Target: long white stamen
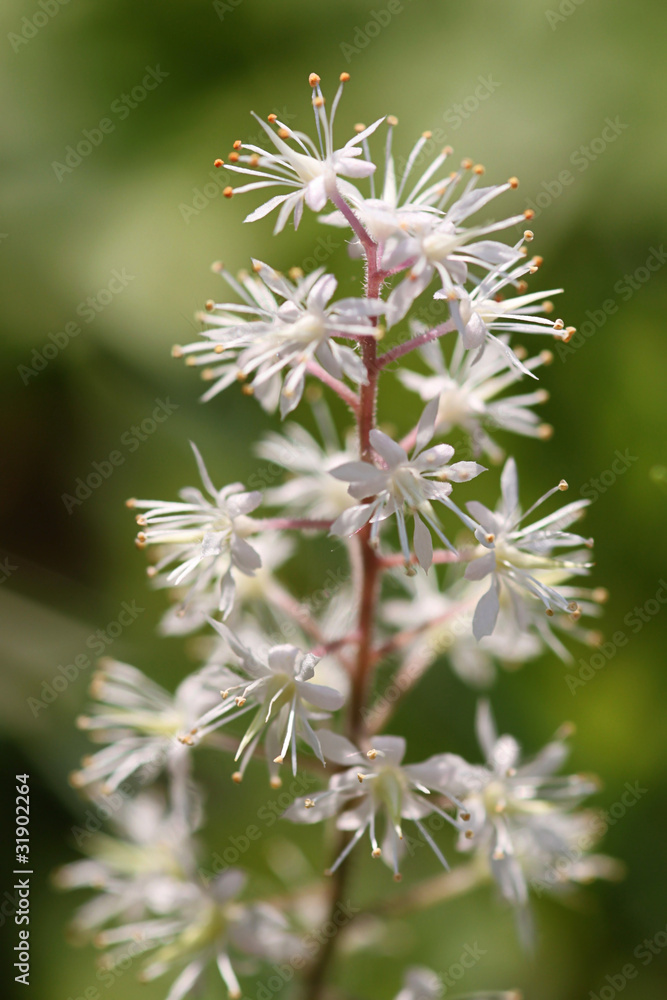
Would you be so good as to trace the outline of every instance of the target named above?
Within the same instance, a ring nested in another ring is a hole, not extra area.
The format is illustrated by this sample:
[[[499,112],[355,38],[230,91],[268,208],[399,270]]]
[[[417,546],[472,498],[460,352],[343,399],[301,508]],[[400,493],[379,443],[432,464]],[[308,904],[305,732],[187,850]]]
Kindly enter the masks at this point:
[[[231,1000],[236,1000],[241,997],[242,991],[233,969],[231,962],[227,954],[223,952],[217,955],[217,963],[220,974],[228,989]]]
[[[296,695],[292,702],[292,703],[288,717],[286,732],[281,751],[280,757],[276,758],[276,762],[282,763],[287,752],[291,740],[295,717],[295,707]]]
[[[339,855],[333,864],[324,874],[332,875],[349,854],[362,837],[367,827],[365,824],[356,831],[354,835]]]
[[[445,869],[449,871],[450,867],[440,849],[421,822],[415,818],[415,824],[420,831],[422,835],[433,851]]]

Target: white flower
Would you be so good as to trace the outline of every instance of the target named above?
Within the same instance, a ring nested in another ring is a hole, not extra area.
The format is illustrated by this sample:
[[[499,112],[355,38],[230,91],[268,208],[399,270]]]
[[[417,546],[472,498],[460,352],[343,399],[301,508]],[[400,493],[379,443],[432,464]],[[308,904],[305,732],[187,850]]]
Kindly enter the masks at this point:
[[[238,303],[212,304],[213,312],[202,314],[200,318],[212,328],[203,332],[204,340],[173,349],[176,356],[186,355],[189,364],[208,366],[203,374],[215,383],[202,398],[208,400],[238,380],[254,376],[246,388],[256,396],[264,408],[271,412],[279,403],[282,417],[298,406],[309,367],[317,362],[334,378],[348,377],[357,384],[367,383],[366,366],[354,349],[337,343],[333,337],[346,337],[354,342],[364,336],[376,336],[377,331],[369,320],[384,311],[382,300],[349,297],[329,303],[337,287],[337,280],[320,268],[306,276],[299,272],[293,283],[260,261],[253,260],[254,276],[242,275],[237,282],[224,268],[220,272],[242,301]],[[289,369],[283,383],[282,372]]]
[[[320,730],[318,734],[326,757],[331,761],[350,768],[333,776],[326,791],[314,796],[297,799],[286,811],[285,817],[295,822],[311,824],[336,815],[339,830],[353,831],[352,837],[327,873],[333,873],[368,829],[374,859],[380,856],[393,871],[395,880],[400,880],[399,863],[403,850],[402,820],[414,822],[420,833],[444,867],[449,867],[442,853],[421,820],[435,812],[466,836],[470,835],[467,825],[468,815],[464,808],[458,817],[453,817],[435,802],[430,790],[434,790],[450,799],[449,808],[461,806],[459,802],[448,790],[448,782],[460,784],[458,773],[461,766],[466,772],[468,767],[462,759],[452,754],[439,754],[420,764],[402,765],[406,743],[401,736],[376,736],[370,749],[364,754],[342,735]],[[384,840],[380,848],[376,835],[376,821],[379,814],[384,818]]]
[[[253,535],[253,548],[261,560],[261,566],[250,575],[240,571],[232,564],[231,571],[234,582],[234,598],[230,616],[235,619],[247,606],[269,605],[281,587],[274,574],[278,568],[294,554],[295,547],[294,540],[277,531]],[[160,632],[164,635],[185,635],[201,628],[218,611],[218,597],[214,591],[204,591],[190,598],[184,588],[173,588],[174,605],[167,610],[160,623]],[[152,579],[155,586],[170,587],[166,575]]]
[[[480,174],[474,172],[464,192],[452,205],[447,205],[455,186],[448,187],[437,207],[444,210],[444,218],[433,215],[419,217],[411,224],[406,224],[402,236],[391,237],[383,253],[383,267],[393,269],[410,267],[409,275],[395,287],[389,297],[386,314],[388,326],[393,326],[403,318],[414,301],[426,288],[436,273],[440,279],[444,293],[449,294],[468,280],[470,266],[477,266],[487,273],[515,266],[526,254],[524,240],[533,238],[529,231],[513,247],[497,241],[479,238],[500,230],[507,229],[533,216],[530,212],[509,217],[499,222],[465,228],[462,223],[499,195],[516,186],[515,179],[504,184],[479,189],[475,187]]]
[[[521,527],[521,522],[550,496],[567,488],[565,481],[547,492],[522,515],[519,505],[517,468],[511,457],[506,463],[501,476],[502,499],[495,513],[476,501],[467,503],[468,509],[488,533],[487,541],[491,548],[470,562],[465,573],[467,579],[480,580],[491,574],[491,586],[478,602],[473,621],[473,631],[477,639],[492,633],[498,616],[501,585],[508,588],[520,615],[521,591],[525,591],[542,602],[549,617],[558,609],[579,617],[580,611],[577,603],[569,600],[552,585],[562,582],[569,576],[587,574],[591,564],[587,563],[582,549],[567,558],[553,553],[556,548],[579,546],[592,547],[591,540],[564,530],[581,516],[582,510],[591,502],[587,499],[577,500],[526,527]]]
[[[504,898],[514,906],[525,911],[530,883],[537,879],[544,879],[551,866],[562,858],[571,860],[574,843],[593,842],[590,813],[572,813],[573,808],[598,788],[597,781],[586,775],[555,776],[567,756],[568,749],[560,734],[532,759],[521,763],[519,745],[512,736],[498,736],[489,705],[483,700],[478,707],[476,725],[478,738],[486,759],[486,766],[472,768],[466,780],[469,784],[469,793],[460,793],[465,807],[471,814],[471,825],[475,832],[475,840],[459,839],[459,849],[466,852],[473,850],[484,856]],[[589,877],[605,873],[609,868],[593,855],[589,860]],[[525,912],[522,916],[524,933],[529,931]]]
[[[56,871],[54,881],[61,889],[94,888],[99,894],[78,910],[72,925],[77,934],[83,935],[113,920],[138,921],[146,915],[150,906],[162,905],[172,897],[173,880],[194,868],[193,813],[185,817],[167,810],[163,799],[155,793],[145,792],[123,802],[113,815],[113,823],[118,835],[114,837],[99,833],[91,833],[81,840],[81,848],[89,857],[63,866]],[[112,809],[103,797],[97,803],[108,812]]]
[[[109,962],[112,967],[123,959],[137,938],[157,950],[146,963],[139,977],[142,982],[150,982],[171,971],[179,970],[171,985],[167,1000],[181,1000],[192,993],[199,994],[209,966],[213,963],[232,1000],[239,1000],[243,993],[229,955],[232,950],[243,956],[253,956],[275,963],[302,954],[301,944],[289,931],[288,923],[280,912],[267,903],[243,904],[236,899],[246,884],[246,875],[238,869],[229,868],[204,887],[196,880],[183,883],[181,901],[172,911],[156,919],[112,929],[97,935],[100,946],[120,946]]]
[[[369,502],[348,508],[332,525],[331,534],[351,535],[371,521],[371,542],[376,542],[382,521],[395,514],[397,519],[401,550],[409,567],[411,556],[405,520],[405,506],[412,513],[414,520],[414,547],[417,560],[427,570],[432,562],[433,549],[431,536],[424,520],[447,547],[454,550],[436,520],[431,501],[438,501],[452,510],[474,531],[479,527],[450,501],[451,481],[464,482],[486,470],[475,462],[459,462],[452,465],[448,464],[454,453],[452,446],[442,444],[425,449],[433,435],[438,403],[437,397],[427,405],[419,421],[414,448],[410,459],[402,446],[377,429],[370,431],[371,444],[384,463],[383,469],[364,461],[349,462],[331,470],[331,475],[350,483],[349,493],[357,499],[373,498]]]
[[[356,212],[363,224],[374,240],[383,245],[391,236],[403,237],[406,227],[428,221],[431,216],[442,217],[442,211],[435,207],[449,187],[459,182],[461,174],[456,172],[434,179],[453,151],[450,147],[445,147],[432,161],[423,173],[409,185],[408,181],[432,136],[430,132],[423,132],[406,159],[400,178],[398,178],[392,150],[394,126],[398,123],[395,117],[389,116],[382,187],[376,191],[376,174],[370,174],[370,198],[350,197]],[[321,219],[324,223],[344,228],[349,224],[341,212],[337,211]],[[363,143],[367,161],[371,159],[366,138]]]
[[[192,444],[203,485],[210,499],[198,489],[189,487],[180,491],[181,502],[130,499],[128,507],[147,511],[136,518],[142,528],[137,537],[137,546],[160,545],[161,553],[158,563],[149,569],[149,575],[157,578],[158,584],[174,587],[191,580],[189,592],[194,599],[205,593],[215,592],[218,608],[226,615],[230,612],[234,598],[234,579],[231,572],[232,565],[249,576],[260,567],[260,557],[243,536],[252,532],[252,522],[246,516],[261,503],[261,492],[246,492],[239,482],[217,490],[213,484],[198,449]],[[165,577],[159,577],[160,571],[173,566]]]
[[[281,205],[274,233],[280,232],[293,213],[295,229],[301,220],[304,201],[312,211],[322,211],[333,190],[348,198],[358,196],[356,189],[342,178],[367,178],[375,169],[375,165],[364,158],[361,143],[378,128],[384,119],[380,118],[369,127],[358,133],[340,149],[334,149],[333,128],[336,110],[349,74],[343,73],[328,117],[318,75],[311,74],[309,81],[313,89],[312,100],[318,137],[317,145],[307,134],[291,129],[278,120],[276,115],[269,115],[270,126],[252,113],[275,147],[275,153],[253,144],[235,143],[227,169],[257,179],[226,193],[230,195],[274,187],[292,188],[288,193],[274,196],[246,217],[245,222],[257,221]],[[297,148],[285,141],[291,139]]]
[[[465,583],[443,591],[435,574],[417,575],[409,581],[409,598],[386,601],[383,610],[385,621],[415,634],[406,647],[405,657],[401,671],[410,677],[418,677],[437,659],[445,654],[453,671],[466,683],[476,688],[487,687],[495,680],[497,663],[508,669],[513,669],[543,653],[543,644],[536,634],[521,631],[513,615],[502,611],[494,633],[479,642],[475,640],[472,631],[473,610],[478,599],[479,585]]]
[[[353,503],[345,486],[329,474],[328,469],[335,465],[355,460],[351,444],[344,450],[336,440],[328,440],[323,447],[300,425],[292,423],[285,426],[285,436],[270,431],[256,448],[257,454],[264,460],[287,470],[289,477],[283,484],[269,488],[264,493],[264,501],[267,506],[281,507],[295,514],[307,515],[314,519],[335,519]]]
[[[398,370],[397,377],[407,388],[417,393],[425,401],[440,396],[435,428],[435,435],[445,435],[458,426],[469,434],[472,451],[477,455],[485,453],[494,461],[501,461],[503,453],[488,431],[498,429],[544,440],[552,434],[551,426],[540,422],[530,407],[548,400],[548,392],[541,390],[496,398],[507,389],[514,386],[520,377],[520,371],[506,355],[507,335],[500,335],[498,344],[491,344],[479,360],[467,352],[461,338],[457,339],[449,364],[444,361],[441,345],[436,340],[422,346],[420,352],[434,374],[425,375],[403,368]],[[521,363],[531,373],[540,365],[550,363],[553,357],[550,351],[543,351],[538,355]],[[413,337],[427,331],[424,325],[413,323]],[[515,355],[520,360],[517,347]]]
[[[200,877],[191,843],[188,851],[175,852],[174,845],[165,841],[171,818],[163,813],[150,816],[143,802],[130,804],[135,814],[139,804],[144,818],[152,821],[137,843],[136,835],[126,842],[98,835],[90,845],[92,859],[64,867],[57,875],[62,888],[95,888],[100,894],[78,911],[75,927],[80,931],[94,930],[113,921],[125,921],[96,933],[95,944],[108,949],[101,963],[105,969],[123,968],[140,953],[152,951],[138,977],[146,983],[172,971],[176,973],[166,1000],[181,1000],[195,990],[199,993],[209,965],[213,962],[232,1000],[240,999],[242,992],[230,958],[230,951],[275,962],[302,954],[302,945],[290,932],[283,915],[266,903],[240,903],[237,898],[246,884],[246,875],[233,867],[210,879]]]
[[[531,368],[525,365],[510,347],[506,338],[499,338],[497,334],[546,334],[568,340],[572,332],[570,327],[563,333],[564,325],[562,320],[553,321],[540,316],[539,312],[549,312],[554,307],[547,296],[563,293],[561,288],[525,294],[526,283],[522,280],[525,273],[533,273],[537,268],[535,260],[515,268],[511,260],[493,269],[469,292],[461,285],[435,293],[434,298],[446,298],[451,316],[460,334],[464,347],[480,358],[489,342],[495,343],[511,363],[523,373],[536,378]],[[504,298],[504,291],[509,285],[524,293],[511,298]]]
[[[102,785],[109,793],[138,771],[145,781],[155,779],[165,768],[170,776],[175,806],[186,812],[189,801],[189,745],[200,740],[211,730],[201,721],[212,708],[220,715],[220,690],[239,682],[239,678],[229,670],[219,666],[208,666],[188,676],[172,695],[133,666],[110,659],[102,660],[90,686],[95,701],[90,715],[78,717],[78,727],[90,733],[92,738],[108,745],[84,760],[84,767],[70,778],[76,788]],[[226,712],[236,707],[232,701],[223,707]]]
[[[287,644],[275,646],[269,650],[265,658],[259,658],[224,624],[211,620],[212,624],[238,658],[249,680],[230,687],[223,692],[223,700],[234,690],[241,692],[231,701],[241,708],[250,700],[250,707],[259,706],[239,746],[234,760],[241,758],[240,767],[233,777],[236,782],[240,781],[261,737],[265,733],[265,746],[272,786],[280,786],[277,769],[291,750],[292,771],[296,775],[297,759],[297,737],[301,737],[324,764],[324,759],[318,737],[311,725],[311,721],[329,718],[330,712],[340,709],[345,700],[343,695],[335,689],[312,682],[318,657]],[[221,712],[221,722],[226,721]]]
[[[395,1000],[437,1000],[444,995],[443,984],[437,974],[428,968],[415,966],[406,969],[402,990],[396,995]]]

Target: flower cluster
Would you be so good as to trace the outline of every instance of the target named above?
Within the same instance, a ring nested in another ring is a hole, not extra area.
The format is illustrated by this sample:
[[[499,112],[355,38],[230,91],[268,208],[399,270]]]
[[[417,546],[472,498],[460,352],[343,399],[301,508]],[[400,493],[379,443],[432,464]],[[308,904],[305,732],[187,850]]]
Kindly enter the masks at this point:
[[[206,883],[199,874],[191,830],[177,824],[156,798],[144,794],[125,806],[117,821],[120,838],[96,836],[89,848],[91,859],[72,863],[58,871],[56,881],[63,888],[95,888],[100,895],[80,909],[74,925],[84,939],[91,930],[96,932],[94,943],[105,951],[102,967],[111,970],[145,953],[140,979],[145,983],[175,971],[176,975],[168,995],[171,1000],[180,1000],[201,985],[212,964],[233,1000],[243,995],[229,954],[232,950],[243,956],[276,962],[301,954],[300,941],[291,933],[281,912],[263,902],[243,903],[237,900],[247,881],[242,871],[230,868]],[[113,920],[117,926],[106,927]]]
[[[505,454],[507,436],[520,434],[533,448],[553,432],[533,411],[548,395],[533,382],[552,354],[543,346],[532,356],[516,338],[538,335],[567,340],[574,330],[550,316],[558,289],[529,291],[526,279],[538,271],[542,259],[527,255],[529,210],[489,221],[484,213],[519,181],[483,186],[484,168],[466,159],[453,168],[449,146],[423,166],[431,134],[421,135],[399,171],[393,152],[396,118],[383,117],[338,145],[334,135],[336,113],[350,74],[343,73],[330,109],[315,73],[310,75],[316,139],[268,116],[265,145],[236,140],[224,166],[244,182],[225,196],[264,191],[271,195],[245,218],[250,223],[277,212],[274,233],[298,226],[307,207],[326,225],[344,227],[350,256],[363,259],[363,283],[341,297],[334,274],[292,268],[286,275],[257,259],[237,277],[218,264],[233,301],[206,303],[199,340],[173,349],[210,382],[205,401],[235,384],[283,418],[308,401],[315,428],[290,421],[266,434],[255,450],[261,464],[245,481],[218,488],[194,445],[202,488],[183,488],[177,501],[135,500],[139,548],[156,547],[148,575],[175,599],[160,627],[168,635],[199,633],[188,645],[201,662],[172,693],[129,664],[105,660],[92,683],[93,707],[78,722],[102,747],[86,758],[71,783],[89,796],[123,795],[114,837],[95,835],[86,846],[89,857],[60,871],[60,885],[98,891],[74,919],[79,933],[94,932],[110,966],[146,951],[143,979],[174,975],[167,1000],[180,1000],[202,988],[209,967],[215,966],[231,997],[241,997],[239,978],[255,972],[254,960],[308,965],[309,1000],[319,1000],[341,933],[313,955],[297,935],[318,920],[336,928],[334,905],[347,894],[351,852],[365,839],[399,881],[409,872],[415,844],[428,847],[439,864],[399,900],[399,908],[422,907],[491,881],[516,913],[523,941],[531,941],[530,891],[573,892],[579,884],[618,874],[613,860],[592,852],[599,824],[582,802],[599,787],[589,775],[558,775],[566,756],[567,726],[534,758],[523,758],[516,738],[498,735],[487,698],[478,703],[476,729],[485,762],[472,764],[455,752],[446,723],[458,705],[438,705],[440,726],[419,733],[430,757],[411,764],[406,736],[384,732],[397,704],[430,671],[428,698],[441,700],[437,674],[446,659],[459,678],[478,689],[492,685],[498,664],[512,669],[550,650],[567,660],[571,639],[595,643],[599,637],[579,619],[598,614],[606,593],[580,585],[589,572],[591,540],[573,531],[589,501],[577,500],[534,520],[533,512],[568,483],[562,480],[525,511],[520,507],[517,464]],[[279,790],[285,761],[306,794],[282,792],[284,818],[298,825],[328,824],[337,842],[324,871],[335,883],[329,892],[295,843],[258,847],[283,884],[301,880],[298,891],[245,900],[246,875],[227,863],[212,876],[199,866],[204,795],[199,783],[199,746],[216,749],[237,785],[258,758]],[[444,984],[429,968],[410,967],[396,1000],[436,1000]],[[501,468],[499,505],[493,511],[476,498],[494,476],[478,459]],[[305,595],[297,588],[292,571],[297,560],[320,586]],[[515,991],[487,991],[478,1000],[518,1000]],[[382,898],[372,911],[391,915],[393,904]],[[323,537],[313,556],[303,554],[319,533]],[[384,136],[380,159],[371,147]]]

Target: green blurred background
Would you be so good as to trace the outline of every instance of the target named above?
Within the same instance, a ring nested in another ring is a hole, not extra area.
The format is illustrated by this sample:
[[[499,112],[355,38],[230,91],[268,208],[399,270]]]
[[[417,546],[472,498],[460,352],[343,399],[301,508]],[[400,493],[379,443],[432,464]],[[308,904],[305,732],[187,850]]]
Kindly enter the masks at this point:
[[[247,112],[278,112],[298,127],[311,128],[307,74],[316,69],[329,89],[343,69],[353,74],[339,117],[339,138],[356,122],[392,112],[401,119],[397,143],[404,152],[422,129],[443,129],[456,154],[484,162],[490,182],[520,176],[512,208],[537,203],[534,250],[546,260],[532,287],[566,287],[558,314],[593,334],[544,372],[542,384],[553,394],[543,411],[557,432],[548,445],[503,437],[520,462],[524,500],[538,495],[563,475],[573,496],[611,467],[617,449],[637,459],[595,499],[587,523],[598,544],[595,582],[610,588],[604,631],[629,630],[623,618],[655,595],[665,575],[664,512],[667,490],[665,423],[664,273],[640,270],[667,235],[664,41],[667,9],[654,1],[518,0],[327,2],[96,0],[38,4],[5,0],[0,13],[2,60],[0,259],[3,285],[1,555],[9,560],[0,586],[2,785],[13,796],[13,774],[30,771],[33,797],[32,995],[40,1000],[76,998],[94,981],[93,950],[65,947],[63,925],[78,900],[52,892],[48,871],[75,856],[70,832],[85,808],[65,780],[87,745],[72,723],[87,700],[83,677],[35,719],[26,701],[130,600],[146,609],[111,649],[170,687],[188,670],[187,643],[154,637],[164,595],[149,593],[124,499],[129,495],[167,497],[194,478],[188,439],[197,440],[217,483],[246,478],[256,466],[250,443],[273,422],[234,388],[203,408],[195,374],[169,357],[172,343],[195,339],[194,311],[219,288],[209,264],[221,258],[235,271],[254,254],[283,269],[312,257],[321,232],[308,217],[300,230],[271,240],[272,220],[241,226],[257,195],[225,202],[211,179],[213,159],[258,130]],[[550,657],[499,678],[492,697],[501,727],[536,750],[564,719],[577,723],[573,767],[602,775],[601,808],[617,802],[626,782],[640,782],[647,794],[610,829],[604,848],[628,864],[626,881],[587,889],[578,908],[536,902],[542,940],[534,960],[521,954],[509,916],[485,889],[394,926],[390,945],[344,958],[345,981],[353,995],[381,1000],[397,993],[403,965],[418,961],[444,972],[474,940],[488,952],[462,983],[464,989],[519,986],[534,1000],[587,998],[629,961],[636,946],[665,928],[664,823],[667,817],[664,640],[663,610],[650,619],[588,684],[570,693],[563,664]],[[474,758],[472,726],[475,698],[441,663],[395,721],[401,732],[414,733],[412,760],[447,747]],[[210,787],[209,846],[248,825],[268,795],[261,767],[242,788],[229,788],[226,763],[202,753],[199,771]],[[125,461],[85,502],[68,512],[61,497],[119,446]],[[664,998],[667,954],[661,954],[624,989],[628,998]],[[121,442],[122,436],[167,397],[178,409],[133,452]],[[66,171],[53,166],[105,117],[114,127],[79,165]],[[416,405],[388,376],[380,414],[408,426]],[[101,992],[111,999],[162,998],[166,985],[137,986],[131,970]],[[255,890],[277,887],[264,839],[247,855]],[[322,579],[322,561],[292,562],[292,584],[303,594]],[[132,109],[114,103],[140,84],[150,66],[164,80]],[[35,356],[74,321],[82,330],[37,372]],[[324,863],[317,829],[279,834],[302,845],[316,869]],[[351,290],[357,273],[340,246],[328,261]],[[14,925],[4,925],[4,980],[9,982]],[[122,292],[105,294],[114,270],[127,275]],[[2,891],[11,887],[11,855],[2,860]],[[480,489],[493,501],[498,477],[494,470]],[[607,118],[618,123],[612,141],[599,141]],[[375,869],[364,891],[388,886]],[[427,860],[415,859],[412,877],[430,870]],[[92,319],[84,302],[92,296],[102,308]]]

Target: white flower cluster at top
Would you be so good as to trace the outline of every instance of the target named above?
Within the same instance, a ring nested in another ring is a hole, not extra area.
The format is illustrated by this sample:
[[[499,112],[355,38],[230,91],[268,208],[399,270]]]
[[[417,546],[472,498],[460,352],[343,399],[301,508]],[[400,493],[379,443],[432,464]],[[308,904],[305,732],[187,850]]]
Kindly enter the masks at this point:
[[[527,253],[529,211],[488,222],[487,207],[519,181],[483,186],[484,169],[467,160],[451,167],[452,149],[444,149],[422,170],[429,133],[422,134],[398,173],[392,150],[396,119],[383,117],[336,147],[333,120],[349,75],[345,72],[329,109],[316,74],[310,75],[316,139],[268,117],[265,147],[237,140],[225,166],[244,182],[224,194],[271,193],[246,221],[276,213],[275,233],[300,222],[306,206],[327,225],[345,228],[351,256],[364,260],[363,287],[356,296],[337,297],[337,279],[323,270],[283,274],[260,260],[236,277],[218,265],[233,301],[207,302],[201,339],[173,350],[211,382],[205,400],[238,383],[268,411],[292,414],[306,396],[317,431],[292,423],[266,437],[256,449],[264,465],[249,481],[218,487],[193,444],[201,485],[181,490],[178,501],[130,500],[140,529],[136,543],[156,553],[148,574],[175,598],[160,627],[168,635],[208,631],[198,647],[206,661],[171,694],[136,668],[110,659],[101,663],[92,687],[93,707],[79,722],[101,746],[72,777],[73,784],[93,797],[121,795],[115,837],[96,835],[85,846],[89,857],[60,871],[60,884],[98,890],[75,918],[79,932],[95,932],[109,968],[142,951],[145,980],[172,973],[167,1000],[179,1000],[198,988],[215,965],[231,997],[242,996],[238,979],[263,960],[303,967],[309,1000],[315,1000],[329,977],[334,947],[309,948],[313,920],[326,918],[327,893],[317,878],[297,892],[245,899],[245,876],[238,868],[208,873],[195,835],[202,821],[202,796],[192,773],[193,749],[204,744],[232,757],[231,777],[238,784],[252,759],[263,758],[273,789],[281,788],[283,768],[307,769],[309,794],[292,800],[284,819],[304,825],[331,821],[339,843],[325,871],[336,880],[335,902],[347,891],[348,856],[364,841],[400,882],[402,862],[417,841],[428,846],[444,869],[458,856],[456,891],[490,880],[516,912],[522,938],[530,939],[529,889],[546,886],[558,894],[616,870],[611,859],[591,853],[599,826],[595,812],[577,807],[597,786],[588,775],[557,775],[567,754],[565,728],[535,757],[524,758],[514,737],[498,735],[487,698],[480,698],[476,724],[483,762],[470,764],[434,735],[434,756],[411,764],[405,737],[383,732],[396,703],[444,653],[459,678],[480,689],[491,684],[497,663],[514,667],[550,649],[564,660],[571,656],[562,635],[592,643],[597,639],[578,619],[598,613],[605,591],[582,587],[578,578],[589,573],[591,540],[573,530],[589,501],[578,500],[544,514],[534,511],[568,485],[562,480],[526,509],[521,506],[516,463],[507,457],[500,475],[500,500],[493,511],[474,497],[477,478],[490,475],[479,460],[503,461],[496,435],[510,432],[545,440],[551,432],[532,410],[547,397],[542,389],[517,389],[552,357],[543,347],[532,358],[516,338],[527,335],[568,340],[573,329],[549,317],[557,290],[527,292],[526,280],[542,263]],[[293,595],[281,568],[318,533],[330,536],[347,560],[310,599]],[[398,384],[422,400],[416,426],[401,426],[398,406],[383,429],[377,423],[377,402],[386,384],[392,397]],[[439,981],[429,970],[411,968],[397,1000],[438,996]],[[440,875],[410,889],[416,907],[447,898],[449,882]],[[352,424],[341,440],[318,384],[344,403]],[[441,300],[439,322],[425,325],[417,299]],[[395,698],[377,692],[377,670],[393,668]],[[168,794],[140,789],[160,779]],[[518,994],[491,991],[482,996],[508,1000]],[[404,360],[421,356],[421,366],[403,367]]]

